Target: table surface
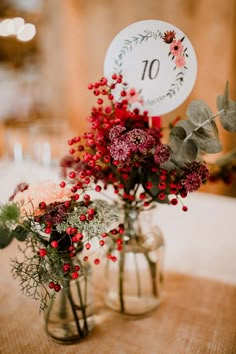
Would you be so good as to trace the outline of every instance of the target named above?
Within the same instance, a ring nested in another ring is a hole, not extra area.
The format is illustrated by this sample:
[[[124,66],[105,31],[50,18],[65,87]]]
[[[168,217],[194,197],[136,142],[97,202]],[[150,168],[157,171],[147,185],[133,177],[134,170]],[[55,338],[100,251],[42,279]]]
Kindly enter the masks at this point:
[[[236,353],[236,227],[235,217],[236,205],[236,199],[222,196],[211,195],[197,192],[192,194],[184,201],[190,211],[183,213],[180,206],[173,206],[159,205],[156,215],[157,221],[163,232],[166,243],[165,261],[166,275],[164,298],[160,307],[149,317],[135,321],[125,319],[105,309],[103,301],[103,277],[102,264],[99,270],[95,269],[94,279],[96,294],[95,308],[96,326],[90,337],[78,344],[66,347],[53,342],[46,335],[43,330],[42,317],[38,315],[38,303],[23,296],[20,292],[17,281],[13,280],[10,274],[9,258],[14,257],[17,252],[17,243],[12,243],[6,250],[1,250],[0,265],[0,297],[1,301],[0,320],[0,354],[20,353],[59,353],[138,354],[178,354],[187,353],[192,354],[216,353],[223,354]],[[3,160],[0,164],[0,201],[5,202],[17,183],[24,181],[31,182],[49,179],[59,180],[58,171],[50,168],[46,169],[30,162],[18,165]]]

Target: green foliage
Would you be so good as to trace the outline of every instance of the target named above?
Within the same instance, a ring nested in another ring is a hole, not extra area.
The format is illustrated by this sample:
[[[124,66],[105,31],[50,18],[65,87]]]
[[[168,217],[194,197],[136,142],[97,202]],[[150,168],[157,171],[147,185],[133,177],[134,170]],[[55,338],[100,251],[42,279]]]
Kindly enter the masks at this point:
[[[25,241],[29,232],[28,230],[20,225],[18,225],[12,232],[13,237],[17,239],[17,240],[22,242]]]
[[[179,126],[176,126],[176,127],[172,129],[170,136],[170,146],[172,153],[172,160],[177,163],[177,166],[180,165],[187,163],[193,162],[196,158],[198,153],[198,148],[194,141],[192,139],[186,140],[186,135],[187,137],[186,131],[183,127]]]
[[[13,235],[6,227],[0,226],[0,249],[2,249],[6,247],[10,244],[14,237]]]
[[[17,223],[19,220],[20,214],[20,210],[17,204],[15,203],[10,203],[12,204],[7,204],[0,206],[0,224],[5,224],[8,222],[13,222]]]
[[[225,90],[223,95],[217,97],[217,106],[220,111],[221,111],[220,116],[220,120],[222,125],[225,130],[232,132],[236,132],[236,102],[235,102],[229,98],[229,94],[228,81],[226,84]]]
[[[211,110],[203,100],[196,100],[190,103],[186,113],[188,119],[178,122],[174,128],[172,128],[170,135],[171,161],[176,164],[177,167],[183,165],[188,162],[193,162],[197,157],[200,151],[211,154],[218,153],[223,149],[219,137],[218,129],[214,119],[218,116],[220,116],[220,121],[224,129],[225,129],[231,132],[236,132],[236,103],[229,98],[228,81],[223,95],[217,98],[217,104],[219,111],[214,116],[211,111]]]
[[[3,205],[0,208],[0,248],[2,249],[8,246],[12,241],[15,238],[20,241],[24,241],[26,239],[28,232],[28,230],[23,227],[24,226],[20,224],[19,218],[20,220],[20,209],[16,203],[11,203]]]

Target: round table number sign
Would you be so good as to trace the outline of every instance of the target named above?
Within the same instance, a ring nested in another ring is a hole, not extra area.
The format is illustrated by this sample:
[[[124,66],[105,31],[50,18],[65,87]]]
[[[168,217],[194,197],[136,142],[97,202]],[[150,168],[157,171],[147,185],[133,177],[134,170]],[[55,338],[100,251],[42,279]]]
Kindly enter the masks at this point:
[[[113,40],[110,45],[106,54],[104,66],[104,74],[109,80],[114,73],[123,75],[124,80],[130,88],[134,88],[139,94],[139,98],[133,105],[141,109],[142,111],[147,110],[150,116],[162,115],[171,111],[181,105],[190,93],[195,83],[197,72],[197,62],[194,50],[189,40],[184,33],[174,26],[166,22],[155,20],[146,20],[132,24],[121,31]]]

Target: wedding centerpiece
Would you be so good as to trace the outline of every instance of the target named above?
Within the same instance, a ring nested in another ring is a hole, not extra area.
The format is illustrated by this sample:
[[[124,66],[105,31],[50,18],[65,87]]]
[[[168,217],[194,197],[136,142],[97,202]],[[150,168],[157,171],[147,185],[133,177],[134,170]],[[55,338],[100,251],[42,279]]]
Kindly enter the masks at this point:
[[[97,99],[97,106],[93,106],[89,119],[91,129],[80,136],[76,136],[68,141],[70,148],[68,156],[61,161],[62,170],[65,176],[69,176],[70,181],[74,179],[74,188],[75,192],[83,184],[91,184],[96,191],[106,191],[110,185],[120,205],[121,215],[121,221],[118,227],[109,234],[108,251],[107,258],[117,265],[106,273],[107,284],[107,305],[122,313],[134,315],[143,314],[152,310],[159,304],[162,278],[162,257],[163,239],[158,228],[144,230],[144,222],[140,220],[140,215],[145,210],[152,210],[154,206],[160,203],[165,203],[175,206],[180,205],[185,213],[188,209],[185,200],[188,194],[198,190],[210,177],[209,169],[203,158],[204,154],[213,154],[222,150],[219,134],[215,120],[218,115],[223,128],[231,132],[236,131],[236,105],[229,97],[227,82],[223,95],[217,98],[218,112],[214,114],[205,102],[201,100],[192,101],[187,110],[187,119],[179,119],[171,126],[168,141],[163,142],[163,137],[160,117],[149,117],[146,111],[142,113],[136,108],[132,109],[132,104],[137,101],[142,104],[142,96],[134,88],[130,88],[121,75],[114,73],[111,82],[104,78],[88,86]],[[120,98],[114,98],[119,86]],[[145,225],[151,226],[150,219]]]
[[[45,331],[54,339],[66,343],[80,340],[89,334],[94,326],[93,305],[93,291],[92,272],[87,253],[93,242],[101,246],[103,241],[102,234],[109,229],[110,221],[118,219],[106,201],[99,200],[91,201],[86,189],[82,188],[79,194],[73,193],[69,185],[65,186],[49,181],[28,185],[24,183],[20,184],[10,198],[10,202],[0,207],[0,248],[5,248],[15,239],[21,242],[16,258],[11,260],[11,271],[14,277],[19,279],[21,288],[24,294],[40,301],[40,310],[44,310],[45,318]],[[94,258],[94,263],[98,264],[98,259]]]

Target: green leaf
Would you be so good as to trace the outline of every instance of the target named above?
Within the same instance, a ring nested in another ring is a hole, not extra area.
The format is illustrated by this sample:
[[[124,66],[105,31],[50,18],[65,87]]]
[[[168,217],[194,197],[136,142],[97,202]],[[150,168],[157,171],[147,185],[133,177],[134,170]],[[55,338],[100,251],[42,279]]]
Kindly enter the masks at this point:
[[[221,151],[222,150],[222,146],[218,138],[218,136],[216,137],[214,133],[211,133],[207,130],[203,128],[198,129],[200,130],[194,131],[193,132],[193,136],[192,138],[199,148],[201,150],[207,153],[216,153]]]
[[[225,111],[220,114],[220,121],[224,129],[231,132],[236,132],[236,102],[235,102],[229,98],[229,85],[227,80],[226,86],[224,92],[224,94],[217,97],[217,106],[220,111],[223,110]]]
[[[2,249],[6,247],[10,244],[13,239],[13,235],[12,234],[8,229],[1,227],[0,228],[0,249]]]
[[[189,120],[183,120],[179,121],[176,125],[176,127],[180,127],[184,129],[185,131],[186,136],[185,137],[192,133],[193,130],[197,128],[197,126]]]
[[[171,157],[175,159],[174,160],[182,165],[186,163],[188,163],[193,162],[196,158],[198,154],[198,147],[195,142],[191,139],[189,139],[185,141],[181,141],[179,140],[177,144],[178,146],[178,148],[177,153]]]
[[[208,120],[213,116],[212,112],[209,106],[202,100],[195,100],[190,103],[186,113],[190,121],[197,127],[201,126],[202,124]],[[204,124],[204,128],[210,131],[217,129],[215,124],[211,124],[211,122],[209,122]]]
[[[17,226],[12,232],[13,237],[14,237],[19,241],[25,241],[28,235],[29,231],[20,226]]]

